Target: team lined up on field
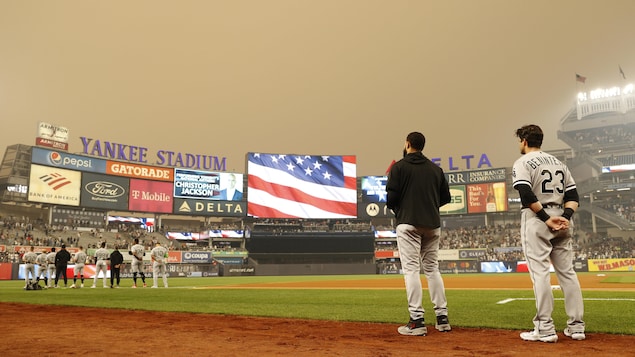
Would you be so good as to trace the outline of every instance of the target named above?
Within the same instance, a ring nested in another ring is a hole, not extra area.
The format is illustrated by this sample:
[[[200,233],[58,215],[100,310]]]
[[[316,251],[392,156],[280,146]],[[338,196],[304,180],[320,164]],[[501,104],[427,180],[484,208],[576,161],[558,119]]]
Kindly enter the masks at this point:
[[[73,283],[69,288],[84,288],[84,268],[89,258],[81,245],[73,257],[66,249],[66,245],[62,244],[58,251],[54,246],[49,253],[45,252],[38,255],[34,250],[34,246],[29,246],[29,251],[24,254],[22,259],[25,264],[25,290],[29,289],[35,285],[39,285],[40,280],[44,280],[44,288],[59,288],[59,279],[63,279],[65,289],[68,285],[67,268],[69,262],[73,263]],[[124,259],[117,245],[111,253],[106,247],[106,242],[102,242],[91,258],[96,262],[92,288],[96,288],[100,272],[103,277],[103,287],[120,288],[120,272]],[[152,288],[158,288],[158,277],[162,276],[164,288],[168,288],[167,273],[166,269],[168,254],[168,249],[157,242],[154,248],[150,251],[153,273],[153,283]],[[137,288],[137,281],[139,277],[143,287],[147,287],[145,274],[143,273],[145,249],[136,238],[127,253],[132,256],[131,267],[133,275],[133,288]],[[107,283],[109,266],[111,271],[110,278],[110,284]],[[39,269],[36,275],[36,265]]]

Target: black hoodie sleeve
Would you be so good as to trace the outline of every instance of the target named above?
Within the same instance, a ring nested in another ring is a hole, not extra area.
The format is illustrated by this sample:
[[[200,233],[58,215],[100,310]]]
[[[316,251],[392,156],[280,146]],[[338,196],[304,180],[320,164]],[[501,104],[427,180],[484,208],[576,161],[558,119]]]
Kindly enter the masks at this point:
[[[386,204],[388,208],[392,210],[396,213],[400,204],[399,179],[399,174],[396,165],[393,165],[388,175],[386,187],[387,196],[386,199]]]
[[[451,195],[449,189],[449,185],[445,177],[445,175],[442,175],[442,178],[440,190],[440,206],[442,206],[446,204],[451,202]]]

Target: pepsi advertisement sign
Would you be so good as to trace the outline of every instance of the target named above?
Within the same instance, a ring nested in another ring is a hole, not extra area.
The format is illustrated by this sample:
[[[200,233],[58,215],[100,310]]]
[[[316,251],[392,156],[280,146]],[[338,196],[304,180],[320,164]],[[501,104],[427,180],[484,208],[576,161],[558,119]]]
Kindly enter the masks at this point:
[[[32,163],[55,167],[63,168],[78,171],[102,173],[106,173],[106,160],[70,154],[64,152],[33,147],[32,150]]]

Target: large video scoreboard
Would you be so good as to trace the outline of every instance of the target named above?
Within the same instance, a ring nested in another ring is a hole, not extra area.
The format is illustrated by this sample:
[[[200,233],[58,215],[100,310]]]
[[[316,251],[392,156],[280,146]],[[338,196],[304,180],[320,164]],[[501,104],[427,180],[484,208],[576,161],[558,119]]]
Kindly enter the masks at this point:
[[[144,165],[70,154],[65,152],[33,147],[28,193],[28,201],[57,205],[92,208],[103,210],[126,211],[188,215],[195,216],[241,217],[246,215],[246,204],[242,198],[243,175],[223,172],[213,172]]]
[[[495,168],[493,169],[464,171],[460,172],[446,172],[445,175],[450,187],[451,202],[441,207],[439,212],[443,215],[475,214],[491,212],[502,212],[508,210],[508,206],[506,186],[506,168]],[[386,206],[386,188],[387,176],[363,176],[361,180],[361,203],[358,209],[358,218],[389,217],[395,216]]]

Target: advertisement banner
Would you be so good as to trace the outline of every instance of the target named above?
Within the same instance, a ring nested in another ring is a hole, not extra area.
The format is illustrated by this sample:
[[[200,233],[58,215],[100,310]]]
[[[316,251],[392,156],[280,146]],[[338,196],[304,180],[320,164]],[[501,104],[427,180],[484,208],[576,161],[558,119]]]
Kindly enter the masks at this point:
[[[170,264],[167,266],[167,270],[170,276],[181,277],[211,277],[220,275],[219,270],[221,266],[218,264]]]
[[[129,201],[129,210],[132,211],[146,212],[163,213],[172,213],[172,205],[173,207],[172,196],[173,184],[168,182],[153,181],[132,179],[130,180]]]
[[[215,257],[216,260],[224,264],[243,264],[244,260],[243,258],[237,257]]]
[[[170,250],[169,252],[168,250],[168,256],[167,263],[182,263],[182,252],[178,251],[174,251]]]
[[[375,251],[375,258],[378,259],[398,258],[399,258],[399,254],[398,250],[379,250]]]
[[[0,263],[0,280],[10,280],[12,279],[13,265],[12,263]]]
[[[102,173],[106,173],[106,161],[102,159],[98,159],[90,157],[75,155],[57,151],[33,147],[32,150],[32,163],[68,169],[78,171]]]
[[[37,137],[40,138],[51,140],[62,143],[68,143],[69,133],[69,129],[65,127],[55,125],[50,123],[44,122],[38,122]]]
[[[212,253],[210,252],[192,252],[186,251],[188,252],[182,252],[182,262],[185,263],[193,263],[202,264],[211,263],[212,261]]]
[[[494,262],[481,262],[481,266],[480,268],[482,273],[508,273],[515,272],[516,266],[516,262],[509,262],[498,261]]]
[[[255,267],[251,265],[226,265],[222,267],[223,275],[224,276],[251,276],[255,275]]]
[[[48,147],[49,148],[66,151],[68,150],[68,143],[65,143],[52,140],[43,138],[36,138],[35,143],[36,146]]]
[[[438,255],[438,260],[448,261],[459,260],[459,250],[457,249],[440,249]]]
[[[179,214],[197,216],[233,217],[242,217],[246,215],[246,201],[220,201],[200,200],[192,199],[174,198],[173,214]]]
[[[484,248],[477,248],[473,249],[460,249],[459,252],[459,258],[461,259],[476,260],[482,257],[485,257],[487,250]]]
[[[520,272],[524,273],[529,272],[529,270],[528,265],[526,261],[517,261],[516,264],[516,272]],[[554,271],[555,273],[555,269],[551,263],[550,265],[549,272],[553,273]]]
[[[121,177],[97,174],[89,173],[82,174],[81,195],[81,206],[85,207],[104,208],[102,209],[124,211],[128,209],[129,189],[129,179]]]
[[[170,168],[142,165],[122,162],[110,161],[106,161],[106,173],[111,175],[151,180],[173,182],[173,177],[174,169]],[[170,191],[170,196],[173,194]]]
[[[357,215],[359,219],[382,218],[390,217],[394,217],[393,212],[387,208],[385,201],[384,203],[358,203],[358,213]]]
[[[607,271],[635,271],[635,258],[614,258],[610,259],[588,259],[588,272]]]
[[[79,206],[80,202],[81,173],[76,171],[37,165],[31,165],[29,185],[28,200],[34,202],[48,203],[52,204],[74,206]]]
[[[493,168],[491,169],[477,170],[467,171],[468,178],[467,183],[474,183],[497,182],[501,181],[505,183],[506,177],[506,168]]]
[[[507,210],[507,198],[504,181],[497,183],[492,183],[469,185],[467,186],[468,196],[468,212],[471,213],[498,212]]]
[[[479,273],[480,264],[478,262],[466,261],[439,261],[439,271],[443,274],[471,273]]]
[[[574,263],[574,270],[577,272],[588,272],[589,270],[588,260],[584,259],[586,260],[575,260]]]
[[[174,169],[174,197],[209,200],[238,201],[242,200],[243,196],[243,174],[213,172],[179,169]]]
[[[463,214],[467,213],[466,194],[466,190],[465,186],[450,186],[451,202],[439,208],[442,215],[447,214]]]

